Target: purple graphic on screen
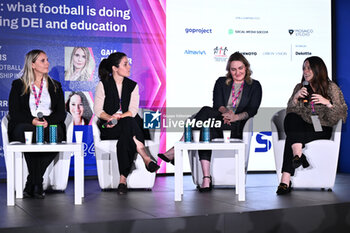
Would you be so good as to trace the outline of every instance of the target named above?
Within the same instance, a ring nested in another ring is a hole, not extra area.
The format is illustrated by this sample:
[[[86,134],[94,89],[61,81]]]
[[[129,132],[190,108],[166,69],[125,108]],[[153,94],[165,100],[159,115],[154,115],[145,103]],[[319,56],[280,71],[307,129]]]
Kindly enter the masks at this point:
[[[137,33],[140,43],[137,45],[138,49],[133,49],[132,55],[134,63],[133,64],[133,75],[138,83],[140,88],[140,96],[141,100],[140,105],[145,108],[166,108],[166,15],[165,0],[157,2],[143,0],[145,1],[127,1],[128,6],[132,12],[132,23],[133,31]],[[165,151],[165,133],[162,132],[159,151]],[[165,166],[162,166],[159,172],[165,172]]]
[[[95,89],[99,81],[98,72],[98,67],[102,59],[107,57],[110,53],[118,51],[126,53],[130,60],[132,68],[130,78],[138,83],[140,92],[140,107],[150,109],[166,109],[166,29],[165,0],[155,1],[142,0],[136,1],[126,0],[114,1],[78,0],[46,1],[40,2],[33,0],[24,1],[4,0],[2,15],[2,20],[6,20],[12,25],[1,25],[0,30],[0,38],[2,42],[0,46],[1,62],[8,68],[0,81],[3,92],[0,96],[3,102],[8,99],[12,81],[17,78],[23,64],[25,54],[32,49],[42,49],[47,53],[50,63],[49,76],[61,82],[64,93],[79,92],[87,94],[92,108]],[[89,56],[88,78],[83,80],[77,75],[78,79],[65,77],[70,64],[72,52],[75,47],[81,48],[78,53],[88,48]],[[75,125],[80,130],[84,130],[85,154],[85,174],[95,176],[96,172],[96,159],[94,153],[91,119],[86,121],[87,125]],[[36,4],[36,13],[21,12],[17,9],[23,5],[32,5]],[[161,133],[160,152],[165,150],[165,133]],[[2,116],[7,113],[8,108],[4,103],[1,107]],[[0,158],[0,170],[4,172],[4,159]],[[164,166],[159,172],[165,172]],[[5,176],[0,171],[0,178]]]

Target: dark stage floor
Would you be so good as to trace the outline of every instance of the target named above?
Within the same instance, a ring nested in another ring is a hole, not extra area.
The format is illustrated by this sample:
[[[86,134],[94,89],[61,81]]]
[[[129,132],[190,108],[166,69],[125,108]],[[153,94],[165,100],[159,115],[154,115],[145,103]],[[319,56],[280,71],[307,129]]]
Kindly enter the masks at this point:
[[[295,190],[288,196],[276,196],[275,191],[278,184],[276,174],[272,173],[247,174],[246,202],[238,202],[238,198],[234,193],[234,189],[215,189],[210,193],[198,193],[190,175],[184,176],[184,193],[182,202],[174,202],[174,176],[158,176],[153,191],[137,190],[131,190],[126,196],[118,196],[115,191],[107,192],[101,192],[97,179],[87,179],[85,185],[85,197],[82,206],[74,206],[73,201],[73,180],[69,181],[68,187],[65,193],[47,193],[45,200],[17,199],[15,207],[6,207],[6,183],[0,183],[0,232],[160,232],[199,232],[200,228],[202,232],[329,232],[324,230],[320,231],[316,229],[331,229],[333,233],[338,221],[344,230],[349,227],[346,232],[350,232],[350,188],[350,174],[338,174],[333,192],[314,190]],[[299,224],[292,225],[296,219],[301,219]],[[309,224],[302,222],[310,218]]]

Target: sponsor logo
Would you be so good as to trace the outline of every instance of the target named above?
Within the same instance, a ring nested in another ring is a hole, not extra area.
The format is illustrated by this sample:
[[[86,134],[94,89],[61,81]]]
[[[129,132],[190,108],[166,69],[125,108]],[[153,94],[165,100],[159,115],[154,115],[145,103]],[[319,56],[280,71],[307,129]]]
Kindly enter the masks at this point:
[[[227,47],[219,46],[221,47],[217,46],[214,48],[214,55],[219,56],[227,56],[226,53],[228,51]]]
[[[155,111],[145,111],[143,115],[143,124],[145,129],[159,129],[161,126],[161,114],[158,109],[155,113]]]
[[[214,56],[214,60],[217,62],[226,62],[228,58],[227,52],[228,54],[228,48],[225,46],[216,46],[213,50]]]
[[[307,52],[300,52],[296,51],[295,54],[296,55],[305,55],[309,56],[313,54],[310,52],[305,51]]]
[[[266,152],[270,150],[271,148],[271,140],[268,139],[272,136],[272,132],[265,131],[257,133],[256,138],[256,142],[264,147],[259,147],[255,148],[255,152]]]
[[[256,34],[258,35],[267,34],[270,32],[267,30],[235,30],[234,32],[237,34]]]
[[[189,55],[206,55],[206,52],[203,50],[185,50],[184,54]]]
[[[287,56],[288,53],[283,51],[266,51],[261,54],[264,56]]]
[[[209,29],[203,28],[185,28],[185,33],[188,34],[212,34],[212,29],[208,28]]]
[[[239,51],[242,55],[247,56],[257,56],[257,52],[245,52]]]
[[[307,37],[311,36],[312,33],[313,35],[313,29],[289,29],[288,32],[292,37],[292,35],[302,37]]]

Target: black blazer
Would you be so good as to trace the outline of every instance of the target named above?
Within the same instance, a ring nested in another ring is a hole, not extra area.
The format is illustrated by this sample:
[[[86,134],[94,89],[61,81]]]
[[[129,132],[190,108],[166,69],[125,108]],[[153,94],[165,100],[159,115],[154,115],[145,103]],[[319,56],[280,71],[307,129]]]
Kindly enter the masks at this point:
[[[235,113],[247,112],[250,118],[256,115],[261,102],[262,94],[262,88],[259,81],[253,79],[253,81],[251,84],[247,84],[245,80],[241,99]],[[225,82],[227,77],[221,77],[216,80],[213,92],[213,108],[217,110],[222,106],[226,107],[229,98],[231,94],[232,84],[227,86]]]
[[[107,114],[112,115],[119,109],[120,101],[117,86],[113,77],[108,78],[102,81],[105,93],[105,98],[104,102],[103,109]],[[131,98],[131,94],[135,88],[137,83],[132,80],[128,78],[124,77],[123,82],[121,98],[122,112],[124,113],[128,111]],[[99,119],[98,128],[99,126],[101,134],[100,136],[102,140],[115,139],[115,135],[111,135],[112,131],[107,128],[102,128],[102,125],[108,121],[102,120],[104,119]],[[143,127],[143,120],[137,113],[134,118],[137,124],[143,132],[144,139],[151,139],[149,130]]]
[[[17,123],[27,123],[32,124],[32,120],[37,116],[32,116],[29,105],[29,99],[30,95],[29,93],[22,95],[23,89],[23,83],[21,79],[17,79],[12,82],[12,85],[9,97],[9,112],[10,118],[8,126],[8,132],[10,137],[12,131]],[[48,78],[48,91],[50,95],[51,101],[51,109],[52,113],[48,116],[43,116],[50,126],[55,124],[60,125],[65,129],[64,121],[66,116],[65,107],[64,96],[62,88],[60,82],[52,79]]]

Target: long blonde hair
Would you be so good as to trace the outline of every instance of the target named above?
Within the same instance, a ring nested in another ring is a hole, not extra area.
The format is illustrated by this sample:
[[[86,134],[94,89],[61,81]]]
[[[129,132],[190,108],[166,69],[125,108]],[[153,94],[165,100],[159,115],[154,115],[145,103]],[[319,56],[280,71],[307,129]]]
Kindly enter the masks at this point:
[[[22,70],[23,73],[20,79],[22,80],[23,84],[23,88],[22,95],[24,95],[29,93],[32,91],[31,86],[31,85],[35,80],[35,76],[34,71],[32,67],[33,63],[35,63],[40,53],[46,54],[43,50],[35,49],[36,50],[32,50],[26,54],[24,66]],[[43,76],[44,79],[48,80],[49,78],[48,74],[47,73],[43,75]]]
[[[86,61],[84,66],[81,72],[80,71],[80,76],[85,77],[86,77],[87,81],[91,76],[91,74],[89,70],[90,62],[94,62],[92,61],[90,61],[90,52],[88,48],[86,47],[74,47],[71,54],[69,68],[66,72],[65,76],[66,78],[66,80],[70,80],[70,78],[74,75],[75,69],[73,59],[75,54],[78,49],[81,49],[84,53],[86,57]]]

